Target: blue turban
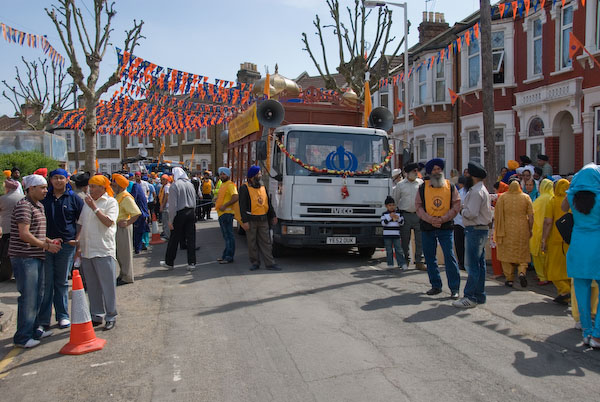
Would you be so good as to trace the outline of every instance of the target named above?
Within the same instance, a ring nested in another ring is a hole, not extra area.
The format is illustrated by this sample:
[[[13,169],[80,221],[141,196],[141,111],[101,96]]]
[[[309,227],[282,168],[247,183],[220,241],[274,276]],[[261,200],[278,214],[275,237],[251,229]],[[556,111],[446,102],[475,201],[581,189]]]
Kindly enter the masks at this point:
[[[434,166],[438,166],[443,170],[445,166],[445,162],[444,159],[439,158],[435,158],[427,162],[425,166],[426,174],[431,174],[432,170]]]
[[[48,178],[49,179],[56,175],[61,175],[68,179],[69,178],[69,174],[65,169],[59,168],[54,170],[49,173]],[[51,195],[53,195],[53,187],[50,180],[48,180],[48,190],[47,197]],[[73,194],[72,190],[72,186],[70,184],[68,180],[67,182],[65,192],[65,193],[69,194]]]
[[[254,165],[250,167],[248,171],[247,176],[248,179],[252,178],[257,175],[260,171],[260,167],[255,165]]]
[[[219,167],[218,170],[218,174],[224,173],[226,176],[231,177],[231,169],[226,167]]]

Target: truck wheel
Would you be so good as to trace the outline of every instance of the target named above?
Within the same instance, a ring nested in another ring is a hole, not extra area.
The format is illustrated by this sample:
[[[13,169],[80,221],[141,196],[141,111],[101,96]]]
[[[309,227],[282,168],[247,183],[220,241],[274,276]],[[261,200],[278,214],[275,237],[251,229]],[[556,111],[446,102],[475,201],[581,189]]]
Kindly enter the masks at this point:
[[[374,248],[376,247],[359,247],[358,251],[361,258],[368,258],[372,257],[376,249]]]
[[[272,247],[272,251],[273,257],[277,258],[284,257],[287,251],[287,248],[281,244],[274,242],[273,241]]]

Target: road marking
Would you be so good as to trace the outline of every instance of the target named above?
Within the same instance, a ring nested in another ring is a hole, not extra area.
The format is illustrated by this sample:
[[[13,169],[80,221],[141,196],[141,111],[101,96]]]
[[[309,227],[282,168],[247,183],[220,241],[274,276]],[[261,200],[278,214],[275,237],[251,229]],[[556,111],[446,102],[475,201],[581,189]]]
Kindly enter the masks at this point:
[[[11,351],[9,351],[5,357],[0,361],[0,374],[0,379],[6,377],[9,373],[10,371],[3,373],[2,372],[14,359],[19,354],[24,350],[19,348],[14,347]]]
[[[173,381],[176,382],[181,381],[182,377],[181,376],[181,371],[176,363],[173,363],[173,371],[174,369],[173,376]],[[179,356],[175,354],[174,353],[173,358],[176,360],[180,359],[179,358]]]
[[[23,376],[36,375],[37,373],[37,371],[32,371],[34,372],[28,372],[21,375]]]
[[[216,259],[215,261],[211,261],[200,263],[196,263],[195,265],[196,267],[205,265],[209,265],[212,264],[217,263]],[[174,268],[181,268],[186,267],[189,265],[187,264],[177,264],[179,265],[174,265]]]
[[[91,364],[91,365],[89,366],[93,368],[107,365],[112,364],[115,362],[113,361],[109,361],[107,362]]]

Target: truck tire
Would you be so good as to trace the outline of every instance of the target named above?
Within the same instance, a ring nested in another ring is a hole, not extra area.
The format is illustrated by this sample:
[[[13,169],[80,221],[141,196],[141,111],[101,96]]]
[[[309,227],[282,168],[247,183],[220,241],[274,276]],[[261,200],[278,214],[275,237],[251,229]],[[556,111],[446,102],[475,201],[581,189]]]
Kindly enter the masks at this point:
[[[283,257],[287,254],[287,247],[281,244],[274,242],[272,244],[272,253],[274,258],[278,258]]]
[[[376,249],[375,247],[358,247],[359,255],[362,258],[371,258],[373,255]]]

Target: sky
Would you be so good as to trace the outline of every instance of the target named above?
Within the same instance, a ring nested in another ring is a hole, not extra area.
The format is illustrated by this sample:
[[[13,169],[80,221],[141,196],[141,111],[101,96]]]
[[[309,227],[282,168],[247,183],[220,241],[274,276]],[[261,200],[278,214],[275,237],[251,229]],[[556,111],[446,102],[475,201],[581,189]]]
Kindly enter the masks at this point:
[[[331,20],[325,0],[146,0],[117,0],[115,6],[117,13],[113,21],[112,46],[108,49],[101,66],[101,82],[118,67],[115,47],[122,48],[126,30],[133,26],[133,19],[145,21],[142,32],[145,37],[135,51],[135,55],[161,66],[209,77],[212,83],[216,78],[234,82],[241,63],[250,62],[255,63],[264,77],[267,67],[272,74],[277,63],[279,67],[279,73],[293,80],[305,71],[312,75],[318,75],[317,70],[304,48],[302,33],[306,32],[313,50],[321,61],[319,44],[313,23],[316,13],[320,16],[322,24],[329,24]],[[56,29],[44,10],[56,3],[51,0],[0,0],[0,22],[27,33],[46,35],[53,47],[64,56],[66,55]],[[450,25],[468,16],[478,8],[479,0],[408,0],[408,17],[412,25],[409,35],[409,46],[418,42],[418,28],[424,10],[442,12]],[[21,56],[30,61],[43,56],[43,50],[6,42],[0,35],[0,81],[4,80],[14,86],[15,66],[22,66]],[[334,69],[336,64],[337,42],[332,31],[325,29],[326,47],[330,61],[330,69]],[[392,6],[394,23],[392,29],[397,44],[403,35],[403,10]],[[91,20],[93,0],[77,0],[85,17]],[[0,97],[0,115],[14,115],[14,108],[4,97]],[[375,31],[376,13],[374,9],[368,28],[372,38]],[[345,7],[354,7],[354,0],[340,0],[341,9],[345,14]]]

